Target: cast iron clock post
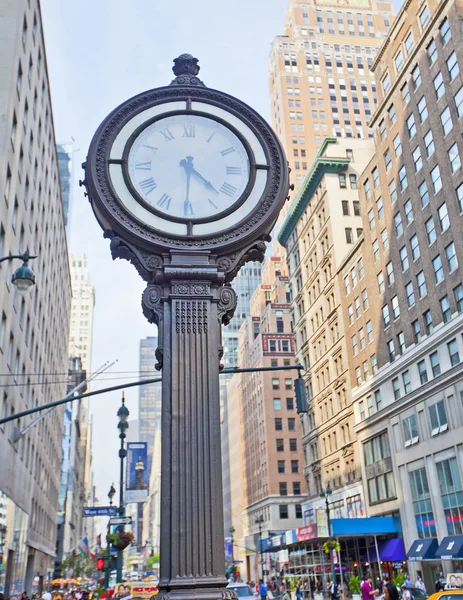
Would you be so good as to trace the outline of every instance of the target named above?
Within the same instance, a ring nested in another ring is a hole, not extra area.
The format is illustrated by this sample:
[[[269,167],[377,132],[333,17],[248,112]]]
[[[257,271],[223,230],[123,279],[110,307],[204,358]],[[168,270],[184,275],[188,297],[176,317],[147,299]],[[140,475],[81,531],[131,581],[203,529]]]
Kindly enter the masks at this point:
[[[198,78],[199,67],[192,55],[182,55],[174,61],[175,80],[168,86],[147,91],[123,103],[102,122],[92,141],[85,165],[85,184],[94,213],[111,245],[112,257],[130,260],[147,284],[142,297],[142,309],[147,319],[158,326],[157,368],[162,370],[162,435],[160,595],[171,598],[215,600],[235,597],[226,587],[224,549],[219,400],[219,372],[222,353],[221,325],[229,323],[236,305],[236,295],[229,284],[245,261],[263,259],[270,232],[288,194],[288,169],[284,153],[273,131],[257,113],[236,98],[206,87]]]

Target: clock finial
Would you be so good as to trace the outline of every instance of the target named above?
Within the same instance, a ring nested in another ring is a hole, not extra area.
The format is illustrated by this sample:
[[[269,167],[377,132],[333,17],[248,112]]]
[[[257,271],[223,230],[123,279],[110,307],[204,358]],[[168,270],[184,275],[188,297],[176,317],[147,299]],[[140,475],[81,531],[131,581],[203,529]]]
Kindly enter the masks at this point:
[[[174,59],[174,66],[172,69],[176,77],[171,83],[171,85],[192,86],[204,86],[204,84],[197,76],[200,70],[198,63],[198,59],[193,57],[191,54],[183,54]]]

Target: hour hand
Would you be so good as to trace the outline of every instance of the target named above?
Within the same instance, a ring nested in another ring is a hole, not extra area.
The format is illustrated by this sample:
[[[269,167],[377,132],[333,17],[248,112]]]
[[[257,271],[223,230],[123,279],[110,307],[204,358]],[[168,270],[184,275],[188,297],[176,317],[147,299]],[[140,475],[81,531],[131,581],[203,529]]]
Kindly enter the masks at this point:
[[[213,191],[218,194],[219,193],[214,187],[211,183],[211,182],[205,179],[197,170],[192,167],[190,172],[194,175],[204,183],[206,187],[207,188]]]

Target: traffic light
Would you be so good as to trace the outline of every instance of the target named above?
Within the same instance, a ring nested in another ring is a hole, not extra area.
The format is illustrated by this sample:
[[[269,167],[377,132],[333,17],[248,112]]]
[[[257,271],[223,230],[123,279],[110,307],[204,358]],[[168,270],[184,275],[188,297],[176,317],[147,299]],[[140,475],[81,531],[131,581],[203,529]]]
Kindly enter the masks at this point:
[[[97,564],[96,562],[97,568],[100,572],[101,571],[104,569],[105,564],[105,560],[103,558],[99,558],[98,560],[97,558]]]
[[[304,382],[303,378],[299,376],[299,377],[294,380],[294,386],[296,398],[296,410],[297,414],[306,413],[308,412],[306,393]]]

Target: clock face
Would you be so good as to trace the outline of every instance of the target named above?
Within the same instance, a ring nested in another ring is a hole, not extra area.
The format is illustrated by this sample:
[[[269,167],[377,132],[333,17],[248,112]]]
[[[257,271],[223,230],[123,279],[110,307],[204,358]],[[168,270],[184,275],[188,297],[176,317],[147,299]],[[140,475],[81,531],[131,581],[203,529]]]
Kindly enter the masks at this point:
[[[127,174],[138,201],[154,212],[178,221],[195,221],[210,220],[233,209],[239,202],[248,185],[250,177],[250,164],[248,152],[237,134],[218,120],[187,112],[159,118],[143,129],[128,145]]]

